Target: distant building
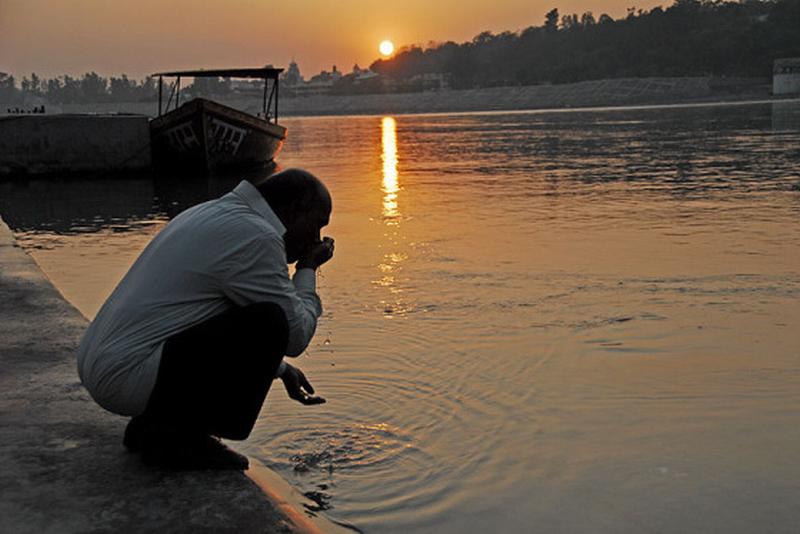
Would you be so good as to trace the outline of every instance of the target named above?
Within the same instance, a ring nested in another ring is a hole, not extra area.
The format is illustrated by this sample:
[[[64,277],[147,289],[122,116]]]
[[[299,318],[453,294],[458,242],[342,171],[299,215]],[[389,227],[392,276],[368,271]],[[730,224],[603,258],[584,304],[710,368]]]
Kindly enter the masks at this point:
[[[411,78],[410,82],[417,84],[425,91],[436,90],[440,90],[449,88],[448,78],[445,74],[439,73],[423,73],[425,74],[416,75]]]
[[[302,83],[294,88],[297,95],[302,96],[321,95],[330,93],[331,89],[336,81],[340,80],[342,76],[341,72],[337,70],[335,64],[330,72],[324,70],[313,76],[306,82]]]
[[[250,80],[232,79],[228,81],[231,92],[241,95],[246,95],[261,94],[263,91],[263,81],[259,80]]]
[[[369,69],[362,69],[356,64],[353,69],[353,73],[356,84],[369,80],[371,80],[379,75],[373,71]]]
[[[800,94],[800,57],[798,58],[789,58],[777,59],[774,64],[773,77],[773,95]]]
[[[288,69],[281,75],[281,81],[284,85],[288,87],[292,87],[300,85],[304,83],[303,77],[300,72],[298,64],[293,60],[292,60],[289,65]]]
[[[374,85],[383,81],[380,75],[368,69],[364,69],[355,64],[351,73],[345,74],[334,65],[330,71],[324,70],[306,80],[301,77],[296,63],[292,62],[282,78],[282,83],[288,90],[286,94],[290,96],[308,96],[334,94],[348,94],[354,90],[364,92],[364,84]]]

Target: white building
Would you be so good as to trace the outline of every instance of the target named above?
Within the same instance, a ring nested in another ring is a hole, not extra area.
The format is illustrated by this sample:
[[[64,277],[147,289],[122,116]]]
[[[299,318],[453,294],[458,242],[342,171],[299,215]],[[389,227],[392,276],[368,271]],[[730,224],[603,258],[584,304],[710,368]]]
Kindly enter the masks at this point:
[[[775,60],[773,75],[773,95],[800,94],[800,58],[785,58]]]

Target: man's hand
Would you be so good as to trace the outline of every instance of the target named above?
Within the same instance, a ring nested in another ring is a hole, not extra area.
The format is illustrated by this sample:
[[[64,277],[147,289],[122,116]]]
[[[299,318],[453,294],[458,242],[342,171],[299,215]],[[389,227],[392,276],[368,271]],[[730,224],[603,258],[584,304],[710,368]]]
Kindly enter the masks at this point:
[[[285,362],[285,369],[283,373],[280,377],[283,382],[289,397],[303,404],[308,405],[322,404],[326,402],[325,398],[318,396],[314,396],[314,389],[301,370]]]
[[[322,240],[314,244],[305,251],[298,260],[296,267],[297,269],[304,268],[310,268],[315,269],[328,261],[332,258],[334,251],[334,240],[330,237],[324,237]]]

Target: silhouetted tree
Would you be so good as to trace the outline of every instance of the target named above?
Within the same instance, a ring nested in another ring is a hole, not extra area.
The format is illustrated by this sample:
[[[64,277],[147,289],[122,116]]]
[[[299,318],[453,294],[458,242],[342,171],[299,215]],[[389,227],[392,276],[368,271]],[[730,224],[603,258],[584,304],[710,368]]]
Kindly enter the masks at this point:
[[[108,81],[94,72],[91,72],[84,75],[80,82],[80,90],[82,98],[86,101],[91,102],[102,102],[107,100],[107,93]]]
[[[599,17],[598,22],[600,24],[604,24],[613,23],[614,19],[607,14],[604,13]]]
[[[197,96],[220,96],[230,93],[230,79],[207,77],[209,78],[195,78],[194,82],[188,89],[193,94]]]
[[[61,82],[58,78],[46,80],[46,94],[51,100],[55,101],[55,97],[61,93],[63,86]]]
[[[152,77],[148,76],[135,88],[135,101],[141,102],[150,101],[154,101],[157,97],[157,88],[155,80]]]
[[[129,80],[125,74],[122,74],[120,78],[111,77],[108,83],[111,100],[118,102],[134,101],[134,94],[136,86],[135,81]]]
[[[80,81],[72,78],[66,75],[63,78],[63,87],[61,93],[61,99],[56,101],[63,103],[76,103],[86,101],[81,97],[83,96],[82,89],[82,85]]]
[[[19,97],[18,91],[15,85],[15,80],[13,76],[5,73],[0,73],[0,102],[8,104],[17,102]]]
[[[558,9],[554,8],[546,14],[544,28],[549,32],[554,33],[558,31],[559,13]]]
[[[42,80],[34,73],[32,73],[30,78],[23,77],[21,84],[21,88],[23,93],[35,96],[41,96],[43,93],[43,87]]]

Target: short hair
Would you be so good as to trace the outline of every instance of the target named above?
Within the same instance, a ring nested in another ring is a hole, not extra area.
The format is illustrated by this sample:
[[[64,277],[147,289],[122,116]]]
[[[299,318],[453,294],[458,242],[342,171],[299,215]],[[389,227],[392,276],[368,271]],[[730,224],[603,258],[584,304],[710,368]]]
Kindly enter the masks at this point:
[[[269,176],[255,184],[257,189],[272,207],[294,207],[302,209],[320,208],[326,206],[330,209],[330,196],[324,184],[310,172],[301,169],[291,168]]]

